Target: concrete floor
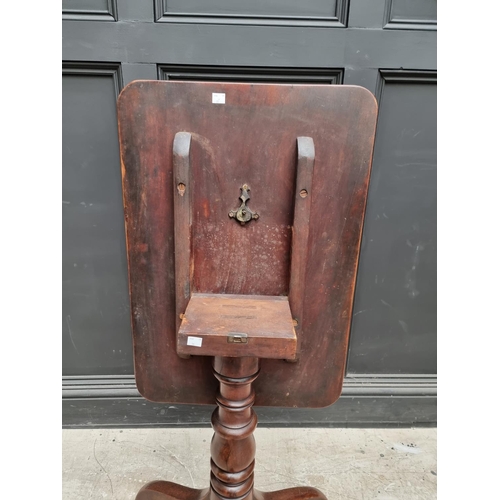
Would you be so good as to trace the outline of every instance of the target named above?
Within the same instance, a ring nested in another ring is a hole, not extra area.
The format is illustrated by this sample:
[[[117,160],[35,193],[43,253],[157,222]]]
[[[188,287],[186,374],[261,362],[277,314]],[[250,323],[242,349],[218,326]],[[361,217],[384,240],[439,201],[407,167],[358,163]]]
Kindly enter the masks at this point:
[[[331,500],[415,500],[436,498],[436,429],[312,429],[304,428],[294,429],[258,428],[255,433],[257,444],[255,487],[267,491],[302,485],[316,486]],[[198,488],[209,486],[209,447],[212,429],[179,429],[63,430],[63,500],[91,500],[95,499],[122,500],[132,499],[143,484],[155,479],[163,479]]]

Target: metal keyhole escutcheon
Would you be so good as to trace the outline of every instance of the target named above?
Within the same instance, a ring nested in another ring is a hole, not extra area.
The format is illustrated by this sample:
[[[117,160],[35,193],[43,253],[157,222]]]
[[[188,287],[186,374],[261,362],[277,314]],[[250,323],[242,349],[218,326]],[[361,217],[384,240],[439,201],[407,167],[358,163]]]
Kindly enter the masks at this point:
[[[250,189],[248,185],[244,184],[240,189],[241,190],[241,194],[239,198],[242,202],[240,206],[237,210],[231,210],[228,214],[230,218],[234,218],[239,221],[241,225],[244,225],[251,220],[259,218],[259,214],[253,211],[246,205],[250,197],[249,193]]]

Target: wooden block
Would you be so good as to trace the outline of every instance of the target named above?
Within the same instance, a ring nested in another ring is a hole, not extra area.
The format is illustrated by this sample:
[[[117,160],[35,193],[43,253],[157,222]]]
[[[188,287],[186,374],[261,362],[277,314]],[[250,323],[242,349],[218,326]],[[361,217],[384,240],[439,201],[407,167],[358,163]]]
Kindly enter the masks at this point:
[[[177,352],[182,355],[223,356],[235,357],[252,356],[261,358],[290,359],[295,358],[297,341],[290,309],[287,297],[279,296],[272,296],[217,294],[193,294],[189,302],[180,326],[178,337]]]

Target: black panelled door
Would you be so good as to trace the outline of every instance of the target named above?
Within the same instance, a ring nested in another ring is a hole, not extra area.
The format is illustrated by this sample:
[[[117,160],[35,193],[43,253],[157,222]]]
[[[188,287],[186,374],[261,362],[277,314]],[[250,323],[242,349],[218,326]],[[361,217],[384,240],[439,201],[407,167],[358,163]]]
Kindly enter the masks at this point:
[[[115,101],[123,86],[135,79],[155,79],[284,82],[362,85],[375,94],[379,103],[379,119],[355,299],[346,382],[341,400],[328,409],[289,411],[277,409],[260,409],[260,421],[272,425],[292,424],[347,425],[386,423],[427,423],[435,421],[436,317],[436,0],[261,0],[250,2],[231,0],[63,0],[63,315],[62,319],[64,424],[68,426],[208,424],[210,412],[201,407],[175,407],[151,404],[140,398],[134,386],[127,272]]]

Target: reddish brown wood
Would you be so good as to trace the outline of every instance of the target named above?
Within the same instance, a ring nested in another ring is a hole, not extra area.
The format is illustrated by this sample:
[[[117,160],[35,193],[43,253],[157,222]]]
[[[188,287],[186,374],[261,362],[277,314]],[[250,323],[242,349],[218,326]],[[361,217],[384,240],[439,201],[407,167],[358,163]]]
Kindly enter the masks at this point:
[[[257,377],[259,373],[259,358],[232,358],[214,357],[214,374],[220,383],[220,390],[216,397],[217,407],[212,416],[212,424],[215,433],[211,443],[211,487],[218,497],[227,498],[248,498],[252,493],[254,477],[255,451],[256,447],[253,433],[257,424],[257,417],[252,407],[255,399],[255,393],[252,387],[252,383]]]
[[[213,364],[214,375],[220,381],[220,389],[216,399],[217,407],[212,416],[212,424],[215,433],[211,443],[211,473],[209,489],[200,490],[184,487],[167,481],[155,481],[144,486],[137,495],[136,500],[222,500],[230,499],[255,500],[326,500],[323,494],[315,488],[307,487],[291,488],[279,491],[267,493],[260,492],[254,489],[255,441],[253,433],[257,424],[257,417],[252,407],[255,399],[255,393],[251,385],[259,373],[259,359],[254,357],[244,357],[238,358],[216,357]]]
[[[178,336],[177,352],[183,355],[246,357],[253,356],[263,358],[294,359],[296,353],[296,336],[287,297],[256,296],[217,294],[193,294],[186,309],[180,328]]]
[[[119,98],[118,109],[129,270],[136,381],[141,394],[152,401],[209,404],[216,386],[209,374],[210,360],[202,355],[185,360],[176,355],[176,311],[175,298],[173,168],[172,145],[176,133],[186,131],[190,133],[193,275],[191,292],[203,293],[286,296],[290,290],[291,247],[297,164],[297,137],[312,137],[316,149],[310,202],[309,231],[304,282],[300,284],[304,302],[303,318],[299,326],[300,357],[296,364],[274,359],[262,360],[262,372],[256,383],[258,406],[322,407],[333,403],[340,395],[345,366],[361,232],[367,192],[377,109],[373,96],[365,89],[350,86],[245,84],[206,82],[138,81],[127,86]],[[240,205],[240,187],[246,183],[251,189],[250,205],[260,218],[242,226],[227,214]],[[225,105],[211,103],[214,92],[226,94]]]
[[[189,488],[169,481],[155,481],[147,484],[140,490],[136,497],[136,500],[208,500],[210,497],[210,488],[200,489]]]
[[[149,484],[142,488],[138,495],[136,496],[136,500],[217,500],[220,498],[213,493],[210,488],[200,489],[195,489],[187,487],[174,483],[166,481],[156,481]],[[326,498],[318,489],[311,487],[296,487],[270,492],[264,492],[254,489],[252,499],[257,500],[326,500]]]
[[[175,266],[175,289],[176,311],[176,330],[181,325],[181,318],[189,301],[191,294],[193,271],[191,232],[192,222],[191,176],[190,155],[191,134],[184,132],[179,132],[174,136],[173,147],[173,173],[174,177],[173,188],[174,212],[174,244]]]
[[[297,137],[297,174],[295,190],[294,213],[292,231],[291,254],[290,283],[288,296],[295,323],[296,332],[300,332],[304,317],[304,302],[303,285],[306,279],[307,253],[308,244],[312,193],[313,172],[315,156],[314,141],[309,137]],[[300,344],[297,348],[297,357],[300,353]],[[301,339],[301,333],[297,337]]]

